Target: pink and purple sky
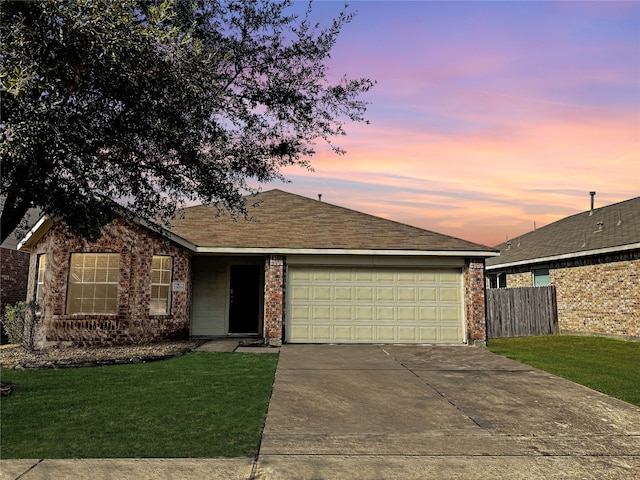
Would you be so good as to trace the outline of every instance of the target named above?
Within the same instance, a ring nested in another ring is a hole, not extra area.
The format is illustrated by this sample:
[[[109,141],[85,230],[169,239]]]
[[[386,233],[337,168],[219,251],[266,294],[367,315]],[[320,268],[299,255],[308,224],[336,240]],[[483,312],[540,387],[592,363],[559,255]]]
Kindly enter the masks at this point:
[[[284,173],[293,183],[263,185],[262,189],[279,188],[313,198],[320,194],[328,202],[408,224],[492,246],[541,226],[590,208],[589,191],[596,191],[596,208],[640,195],[640,1],[350,1],[349,11],[358,11],[354,20],[343,31],[328,63],[331,76],[366,77],[377,80],[377,86],[362,98],[370,103],[367,114],[370,124],[346,124],[347,135],[335,142],[348,151],[341,157],[320,148],[312,160],[314,172],[289,167]],[[319,19],[334,18],[344,2],[316,1],[313,8]]]

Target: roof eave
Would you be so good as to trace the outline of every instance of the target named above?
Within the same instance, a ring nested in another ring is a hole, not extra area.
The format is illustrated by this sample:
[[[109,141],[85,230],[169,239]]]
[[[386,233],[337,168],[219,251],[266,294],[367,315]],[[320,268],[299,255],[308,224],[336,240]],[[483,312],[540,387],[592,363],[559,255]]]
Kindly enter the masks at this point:
[[[487,271],[526,265],[544,263],[554,261],[570,259],[605,254],[622,252],[636,249],[640,249],[640,243],[634,243],[625,245],[610,247],[579,252],[575,252],[564,254],[522,260],[518,261],[486,266]]]
[[[23,251],[30,252],[33,246],[52,226],[53,222],[48,216],[44,215],[36,223],[27,233],[21,241],[17,245],[17,250]]]
[[[134,217],[132,221],[154,232],[158,233],[164,237],[177,244],[193,252],[197,251],[197,246],[182,237],[159,225],[139,217]]]
[[[197,246],[194,253],[205,254],[253,255],[368,255],[391,256],[437,256],[474,257],[491,257],[500,255],[498,251],[442,250],[407,250],[385,249],[351,249],[329,248],[277,248],[255,247],[215,247]]]

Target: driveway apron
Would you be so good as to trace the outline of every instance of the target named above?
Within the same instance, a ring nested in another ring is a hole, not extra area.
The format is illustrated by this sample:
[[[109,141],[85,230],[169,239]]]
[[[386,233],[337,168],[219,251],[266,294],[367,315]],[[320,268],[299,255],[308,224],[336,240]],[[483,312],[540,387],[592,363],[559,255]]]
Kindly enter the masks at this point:
[[[523,478],[636,479],[640,470],[640,408],[478,348],[462,346],[286,345],[282,349],[256,470],[256,479],[435,478],[459,479],[476,478],[514,479]]]

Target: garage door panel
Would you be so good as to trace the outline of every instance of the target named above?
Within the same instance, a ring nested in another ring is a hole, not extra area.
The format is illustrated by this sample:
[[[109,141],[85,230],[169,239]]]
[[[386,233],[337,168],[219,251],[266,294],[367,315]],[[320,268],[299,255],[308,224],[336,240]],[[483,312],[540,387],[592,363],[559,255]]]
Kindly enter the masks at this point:
[[[392,286],[378,286],[375,290],[375,297],[377,302],[395,302],[396,298],[395,293],[395,288]]]
[[[418,297],[420,302],[436,302],[438,298],[438,289],[434,286],[432,287],[425,287],[419,288]]]
[[[298,340],[303,342],[306,341],[312,341],[311,329],[311,325],[293,325],[290,327],[291,331],[290,334],[292,338],[298,339]]]
[[[442,307],[440,310],[440,320],[444,322],[456,322],[460,317],[461,312],[459,308],[455,307]]]
[[[394,282],[395,279],[394,274],[392,270],[380,269],[382,270],[378,270],[374,271],[373,275],[376,282]]]
[[[376,326],[376,341],[383,342],[391,342],[395,341],[395,326]]]
[[[332,341],[331,326],[327,325],[313,325],[311,329],[311,333],[312,337],[307,341],[318,341],[325,342]]]
[[[459,284],[460,280],[460,276],[458,273],[452,272],[448,272],[450,273],[440,273],[439,276],[439,283],[444,283]]]
[[[461,329],[458,327],[453,327],[455,326],[449,327],[444,326],[440,328],[440,335],[443,341],[450,342],[456,342],[459,337],[460,337],[461,333]]]
[[[307,286],[296,286],[291,289],[291,298],[293,302],[305,301],[309,301],[311,298],[311,288]]]
[[[396,281],[401,282],[415,283],[416,281],[416,276],[417,276],[416,272],[409,270],[402,270],[397,272]]]
[[[439,290],[439,296],[441,302],[450,302],[455,303],[459,302],[460,291],[459,288],[452,287],[448,288],[442,287]]]
[[[288,272],[289,286],[287,340],[293,342],[340,342],[344,343],[365,342],[413,343],[462,342],[464,338],[462,315],[462,289],[461,272],[457,270],[443,270],[360,267],[315,267],[291,266]]]
[[[332,281],[332,270],[328,268],[319,268],[313,270],[311,276],[310,280],[314,282],[323,281]]]
[[[314,306],[311,310],[313,315],[312,318],[316,321],[325,321],[329,322],[332,317],[331,307],[329,306],[319,305],[321,306]]]
[[[397,287],[397,300],[399,303],[410,302],[415,302],[417,298],[416,289],[415,287]]]
[[[439,308],[434,306],[435,307],[419,307],[419,317],[421,322],[431,322],[429,323],[438,322],[440,319],[439,312]]]
[[[397,340],[403,342],[409,342],[413,343],[418,341],[418,327],[414,326],[408,327],[398,326],[397,331]]]
[[[292,318],[300,319],[300,322],[306,321],[310,321],[314,318],[311,314],[311,307],[307,305],[300,306],[293,306],[291,309],[291,314]]]
[[[417,318],[417,313],[418,307],[410,307],[399,306],[397,309],[397,318],[398,322],[416,322]]]
[[[352,333],[353,328],[350,326],[345,326],[335,325],[333,328],[333,335],[334,341],[339,342],[351,342],[353,338],[353,331]]]
[[[378,306],[376,309],[376,320],[383,322],[391,322],[395,319],[396,315],[395,311],[395,307],[389,306]]]
[[[346,269],[341,269],[343,270],[334,271],[334,275],[333,277],[336,282],[352,282],[354,279],[354,272],[350,270]]]
[[[354,328],[355,334],[355,338],[356,342],[372,342],[375,340],[374,331],[374,326],[355,326]]]
[[[372,302],[374,298],[374,290],[372,286],[364,286],[360,287],[355,287],[355,298],[357,302]]]
[[[373,323],[375,320],[375,311],[373,306],[361,307],[357,305],[355,313],[356,313],[355,318],[356,322],[364,322]]]
[[[339,321],[346,322],[351,322],[353,318],[353,306],[335,306],[333,310],[333,317],[336,321],[341,322]]]
[[[355,273],[354,280],[358,282],[372,282],[374,279],[374,272],[370,270],[365,270],[359,269],[355,271]]]
[[[311,293],[312,291],[311,298],[315,301],[331,301],[332,297],[331,287],[316,287],[311,288]]]
[[[435,284],[438,280],[438,274],[434,272],[423,272],[425,271],[418,273],[418,279],[421,284],[431,283]]]

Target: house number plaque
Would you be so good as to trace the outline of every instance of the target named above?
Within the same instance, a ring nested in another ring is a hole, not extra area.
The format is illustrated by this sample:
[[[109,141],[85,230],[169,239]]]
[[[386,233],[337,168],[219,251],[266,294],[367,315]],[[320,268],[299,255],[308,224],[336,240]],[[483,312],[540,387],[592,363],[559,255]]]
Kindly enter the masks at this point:
[[[183,281],[175,281],[173,282],[172,283],[172,291],[175,292],[183,292],[186,290],[185,287],[185,282]]]

